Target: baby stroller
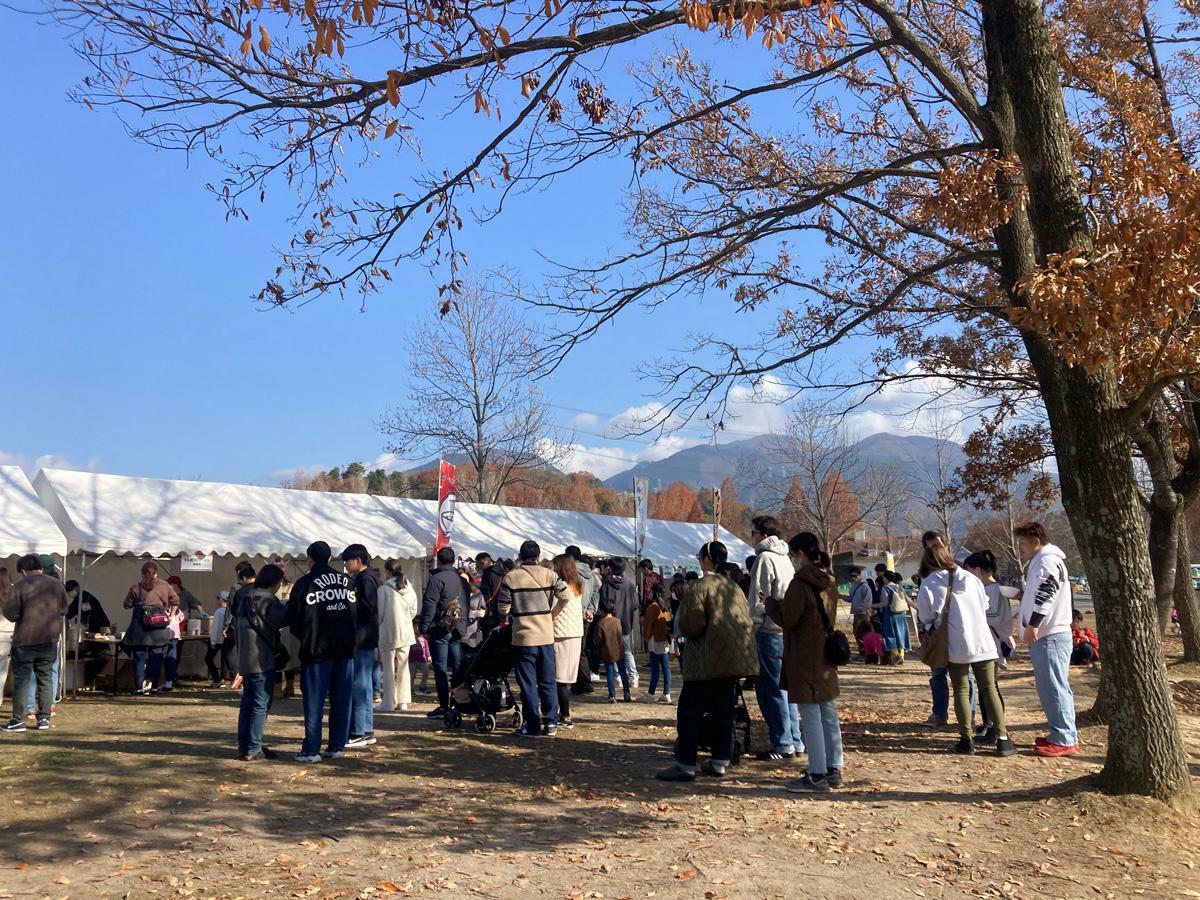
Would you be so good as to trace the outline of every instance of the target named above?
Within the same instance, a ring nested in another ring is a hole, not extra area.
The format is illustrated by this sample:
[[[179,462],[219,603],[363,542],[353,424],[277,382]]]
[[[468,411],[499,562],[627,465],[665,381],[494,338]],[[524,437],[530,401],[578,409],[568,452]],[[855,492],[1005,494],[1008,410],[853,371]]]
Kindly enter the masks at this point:
[[[491,733],[496,729],[499,718],[511,711],[511,721],[514,728],[519,728],[524,720],[510,687],[508,677],[512,669],[512,629],[508,625],[495,629],[455,675],[450,691],[448,708],[444,716],[445,726],[454,728],[461,727],[465,715],[475,715],[475,730],[479,733]]]

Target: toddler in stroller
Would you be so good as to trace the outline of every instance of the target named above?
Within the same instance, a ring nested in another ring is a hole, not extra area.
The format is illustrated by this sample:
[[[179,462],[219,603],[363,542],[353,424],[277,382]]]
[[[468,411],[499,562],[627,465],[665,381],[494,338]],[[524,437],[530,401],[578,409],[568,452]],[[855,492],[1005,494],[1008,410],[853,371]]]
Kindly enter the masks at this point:
[[[523,721],[523,716],[510,688],[508,679],[513,666],[511,626],[506,625],[493,630],[472,655],[464,661],[460,671],[455,673],[449,696],[449,705],[444,717],[445,726],[455,728],[460,727],[465,715],[475,715],[475,730],[479,733],[494,732],[499,717],[511,711],[512,727],[519,728]]]

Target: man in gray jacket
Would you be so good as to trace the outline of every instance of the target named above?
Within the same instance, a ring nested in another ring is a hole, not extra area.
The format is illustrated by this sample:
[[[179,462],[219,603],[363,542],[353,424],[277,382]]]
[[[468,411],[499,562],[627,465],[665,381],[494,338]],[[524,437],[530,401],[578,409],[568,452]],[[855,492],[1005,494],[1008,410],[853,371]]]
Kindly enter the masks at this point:
[[[29,554],[18,560],[17,570],[23,577],[11,587],[3,605],[3,616],[15,624],[12,640],[11,661],[14,679],[12,719],[0,729],[10,733],[27,731],[24,716],[31,678],[36,678],[37,728],[43,730],[50,728],[50,710],[54,700],[53,667],[57,654],[57,645],[62,633],[63,620],[69,605],[69,598],[61,581],[44,574],[42,563],[37,555]]]

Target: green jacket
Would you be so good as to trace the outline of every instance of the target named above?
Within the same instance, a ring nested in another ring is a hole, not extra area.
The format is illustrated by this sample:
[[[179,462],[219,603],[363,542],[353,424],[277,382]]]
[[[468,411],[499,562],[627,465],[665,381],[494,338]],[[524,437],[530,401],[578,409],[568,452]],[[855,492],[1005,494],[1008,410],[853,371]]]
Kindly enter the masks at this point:
[[[681,661],[684,681],[697,681],[728,677],[746,677],[758,674],[758,656],[753,634],[753,624],[746,598],[740,587],[727,577],[710,573],[683,589],[678,615],[680,632],[685,638]]]

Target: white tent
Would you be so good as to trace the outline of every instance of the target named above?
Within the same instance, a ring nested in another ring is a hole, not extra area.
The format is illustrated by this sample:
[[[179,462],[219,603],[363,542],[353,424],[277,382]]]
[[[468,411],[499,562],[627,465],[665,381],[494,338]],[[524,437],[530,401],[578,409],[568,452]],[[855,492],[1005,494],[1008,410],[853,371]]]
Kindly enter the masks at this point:
[[[0,466],[0,557],[37,553],[54,554],[65,557],[67,551],[67,540],[41,502],[26,476],[19,466]]]
[[[301,559],[309,542],[325,539],[337,554],[347,543],[364,543],[373,556],[416,559],[428,556],[434,539],[435,502],[431,501],[217,483],[157,479],[46,469],[33,482],[38,495],[66,538],[72,552],[170,556],[200,552],[217,555],[266,556],[279,553]],[[591,556],[632,556],[633,519],[560,510],[532,509],[484,504],[458,503],[452,542],[459,555],[515,556],[523,540],[537,540],[546,555],[556,554],[572,543]],[[710,524],[650,520],[645,555],[660,565],[686,565],[694,562],[697,549],[713,535]],[[731,559],[740,562],[753,549],[723,529],[720,537],[729,547]]]
[[[424,555],[424,546],[370,496],[291,490],[230,484],[143,478],[47,469],[39,473],[34,485],[45,506],[65,533],[72,551],[159,556],[202,553],[219,555],[266,556],[277,553],[300,558],[313,540],[327,540],[337,553],[348,543],[363,542],[374,555],[411,558]]]

